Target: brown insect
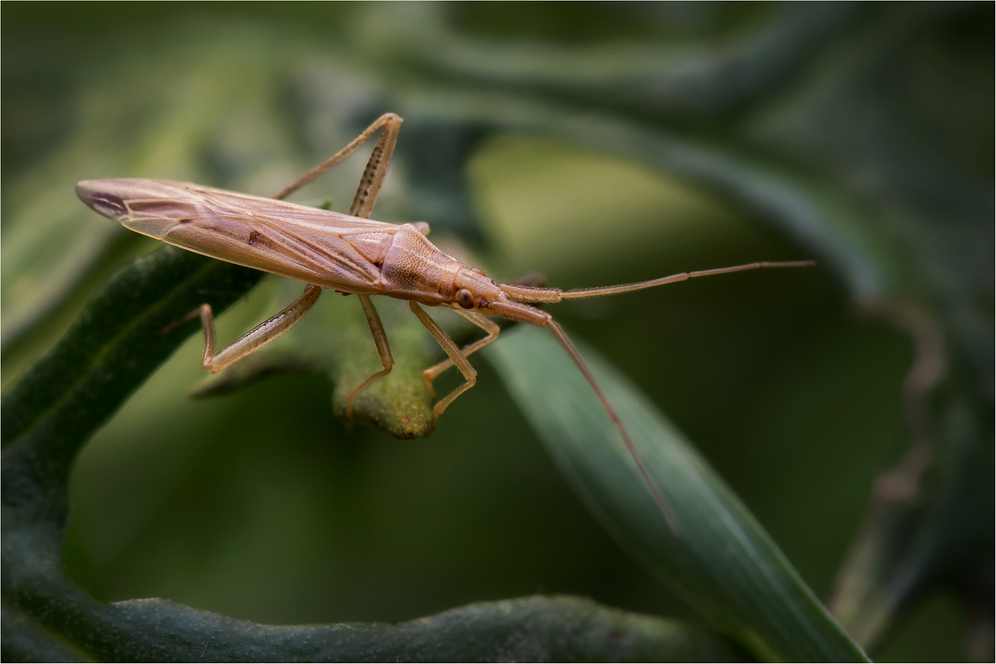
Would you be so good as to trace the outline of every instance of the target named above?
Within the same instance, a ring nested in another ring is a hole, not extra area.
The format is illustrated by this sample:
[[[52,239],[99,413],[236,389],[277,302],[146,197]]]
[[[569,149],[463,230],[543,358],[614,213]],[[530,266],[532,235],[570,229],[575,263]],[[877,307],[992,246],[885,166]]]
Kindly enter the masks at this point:
[[[797,267],[813,265],[812,261],[764,262],[679,274],[637,283],[563,291],[559,289],[500,284],[439,250],[426,237],[430,229],[426,223],[396,225],[369,219],[392,156],[402,119],[394,114],[385,114],[336,154],[269,199],[188,183],[147,179],[112,179],[80,181],[75,192],[91,209],[135,231],[203,255],[299,280],[308,285],[299,299],[216,354],[212,307],[207,303],[191,314],[202,319],[205,339],[204,368],[215,373],[254,352],[290,329],[315,303],[323,288],[357,295],[366,316],[383,368],[349,391],[345,417],[350,417],[355,399],[367,387],[390,372],[394,364],[388,340],[370,295],[383,295],[408,300],[411,309],[449,358],[422,372],[426,387],[433,396],[432,380],[454,364],[467,381],[434,404],[432,426],[458,396],[475,385],[477,373],[466,358],[496,339],[500,329],[488,316],[499,316],[549,328],[587,379],[619,431],[670,526],[677,531],[674,520],[646,470],[627,431],[566,334],[549,313],[530,305],[623,293],[704,276],[771,267]],[[370,156],[348,214],[307,207],[281,200],[346,158],[380,129],[384,128]],[[448,307],[485,331],[487,336],[460,349],[420,305]]]

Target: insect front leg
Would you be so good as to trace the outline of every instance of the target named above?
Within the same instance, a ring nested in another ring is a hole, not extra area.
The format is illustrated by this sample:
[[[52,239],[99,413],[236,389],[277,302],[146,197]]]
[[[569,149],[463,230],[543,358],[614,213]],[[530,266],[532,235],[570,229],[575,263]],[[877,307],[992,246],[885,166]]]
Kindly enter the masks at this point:
[[[498,325],[484,315],[478,312],[460,309],[454,309],[454,311],[484,330],[487,336],[468,345],[461,350],[462,355],[466,357],[482,348],[497,339],[500,329]],[[427,390],[434,399],[435,393],[431,382],[439,375],[454,364],[453,360],[448,358],[428,369],[423,372],[423,377]]]
[[[205,303],[197,310],[201,319],[204,332],[205,344],[202,366],[207,370],[216,373],[233,363],[255,352],[284,333],[300,320],[303,315],[315,304],[321,292],[321,287],[309,284],[300,298],[279,313],[265,321],[245,334],[216,355],[214,353],[215,333],[212,307]]]
[[[436,425],[439,417],[458,396],[475,385],[477,373],[460,349],[439,326],[414,300],[410,300],[409,305],[422,324],[436,340],[449,357],[451,361],[461,372],[466,380],[466,383],[460,386],[434,405],[433,412],[432,430]]]
[[[370,376],[351,390],[347,398],[345,417],[348,422],[351,417],[352,410],[355,398],[373,383],[391,372],[394,362],[386,334],[374,305],[368,295],[358,295],[369,325],[372,335],[384,369]]]

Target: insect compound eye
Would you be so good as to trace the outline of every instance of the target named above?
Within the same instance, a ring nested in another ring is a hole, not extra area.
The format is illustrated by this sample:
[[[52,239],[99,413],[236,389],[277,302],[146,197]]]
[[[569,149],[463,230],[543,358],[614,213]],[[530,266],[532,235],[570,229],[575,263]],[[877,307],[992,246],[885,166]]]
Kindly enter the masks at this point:
[[[470,291],[466,289],[460,289],[456,295],[456,300],[459,305],[460,306],[465,309],[469,309],[473,308],[473,297]]]

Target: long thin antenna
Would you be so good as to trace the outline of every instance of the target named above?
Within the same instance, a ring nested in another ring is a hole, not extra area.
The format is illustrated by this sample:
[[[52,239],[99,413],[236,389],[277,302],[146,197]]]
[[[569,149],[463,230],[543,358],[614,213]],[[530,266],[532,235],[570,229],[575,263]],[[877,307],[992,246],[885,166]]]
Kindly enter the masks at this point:
[[[768,262],[757,262],[736,266],[681,273],[652,280],[619,285],[569,290],[561,293],[561,299],[575,299],[625,293],[662,285],[684,281],[693,278],[765,268],[786,268],[809,267],[815,265],[815,261],[808,260],[804,261]]]

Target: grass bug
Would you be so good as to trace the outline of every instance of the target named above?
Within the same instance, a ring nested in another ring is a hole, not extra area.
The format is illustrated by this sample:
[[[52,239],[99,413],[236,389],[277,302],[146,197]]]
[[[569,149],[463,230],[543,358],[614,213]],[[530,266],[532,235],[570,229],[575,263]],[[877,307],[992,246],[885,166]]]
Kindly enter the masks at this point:
[[[531,304],[618,294],[700,277],[764,268],[810,266],[813,261],[763,262],[678,274],[637,283],[564,291],[552,288],[500,284],[439,250],[426,238],[430,228],[425,223],[396,225],[369,219],[391,159],[402,120],[391,112],[380,117],[344,148],[269,199],[188,183],[149,179],[109,179],[80,181],[75,188],[80,199],[96,212],[132,230],[213,258],[296,279],[306,284],[303,296],[216,354],[213,311],[206,303],[184,320],[200,316],[206,341],[202,365],[214,373],[253,353],[291,328],[314,305],[323,288],[357,296],[366,316],[383,368],[354,387],[347,397],[346,418],[350,417],[356,396],[391,371],[394,364],[387,337],[370,295],[383,295],[408,300],[411,310],[446,353],[449,358],[422,372],[426,387],[433,396],[432,380],[455,364],[466,381],[433,405],[433,425],[452,402],[476,383],[476,372],[466,357],[498,338],[499,328],[488,316],[498,316],[549,328],[586,378],[616,426],[672,530],[678,531],[673,518],[644,466],[625,427],[562,328],[547,313]],[[281,200],[339,163],[375,134],[381,130],[347,215],[287,202]],[[486,336],[460,349],[421,306],[446,306],[482,329]]]

